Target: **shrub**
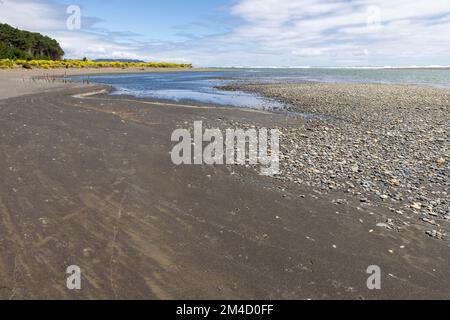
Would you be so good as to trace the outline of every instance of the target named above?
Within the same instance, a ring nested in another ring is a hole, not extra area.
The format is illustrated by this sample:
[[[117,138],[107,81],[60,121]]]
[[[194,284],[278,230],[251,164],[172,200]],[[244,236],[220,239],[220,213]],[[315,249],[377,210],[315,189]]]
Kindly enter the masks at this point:
[[[0,68],[3,69],[9,69],[14,67],[14,65],[15,65],[13,60],[7,59],[1,59],[0,62]]]
[[[25,62],[26,63],[22,63],[22,67],[25,69],[32,69],[32,67],[29,63]]]
[[[18,59],[14,60],[10,59],[0,59],[0,68],[6,69],[13,68],[16,66],[22,67],[27,69],[36,68],[46,69],[67,68],[65,69],[74,68],[78,69],[87,68],[118,68],[122,69],[133,68],[192,68],[192,65],[188,64],[179,64],[163,62],[150,62],[146,63],[138,62],[100,61],[102,62],[75,60],[38,60]]]

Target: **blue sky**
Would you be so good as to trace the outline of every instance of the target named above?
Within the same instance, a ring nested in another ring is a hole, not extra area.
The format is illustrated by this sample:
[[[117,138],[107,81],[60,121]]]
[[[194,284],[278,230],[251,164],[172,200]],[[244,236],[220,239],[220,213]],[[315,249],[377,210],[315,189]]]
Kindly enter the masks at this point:
[[[132,0],[128,1],[120,0],[108,0],[105,11],[105,0],[94,0],[68,1],[60,0],[55,2],[68,5],[75,4],[79,5],[82,10],[83,15],[91,17],[99,17],[102,21],[95,27],[105,28],[109,30],[133,32],[142,36],[142,38],[153,39],[161,39],[167,41],[180,41],[184,39],[180,34],[191,31],[197,32],[199,36],[214,33],[223,32],[226,25],[211,22],[218,19],[226,19],[226,12],[222,6],[227,5],[227,1],[221,0],[197,0],[193,1],[177,0],[154,1],[144,0]],[[204,22],[209,24],[207,29],[195,25]],[[186,27],[192,30],[185,30]],[[126,3],[130,3],[129,7]]]
[[[129,58],[157,61],[189,62],[197,66],[371,66],[450,65],[450,0],[212,0],[160,0],[0,0],[0,21],[25,29],[44,33],[57,39],[62,45],[67,58]],[[81,15],[81,28],[72,30],[67,29],[67,8],[71,5],[79,6]]]

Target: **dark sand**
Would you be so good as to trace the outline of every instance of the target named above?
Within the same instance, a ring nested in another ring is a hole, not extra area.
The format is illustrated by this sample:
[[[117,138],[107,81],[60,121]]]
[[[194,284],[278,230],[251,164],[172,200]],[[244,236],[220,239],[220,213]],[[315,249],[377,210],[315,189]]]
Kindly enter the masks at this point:
[[[279,188],[278,181],[243,167],[209,166],[173,166],[169,153],[174,145],[170,140],[171,132],[184,123],[202,120],[209,126],[220,126],[222,120],[270,127],[296,123],[302,119],[287,119],[277,115],[227,108],[178,107],[104,96],[76,98],[72,95],[101,88],[68,85],[65,89],[0,100],[0,273],[0,299],[323,299],[450,298],[450,250],[448,243],[428,238],[422,233],[411,230],[396,234],[374,226],[380,209],[374,208],[374,216],[358,209],[358,201],[340,207],[332,203],[332,196],[317,195],[311,190],[292,183],[285,192]],[[66,267],[77,264],[82,270],[82,291],[69,291],[66,287]],[[369,291],[366,285],[366,270],[371,264],[382,267],[382,291]]]
[[[15,97],[27,94],[38,93],[67,87],[67,83],[63,85],[60,81],[56,81],[58,77],[83,75],[81,76],[85,76],[101,74],[147,73],[156,72],[175,72],[179,71],[188,72],[201,72],[210,71],[213,69],[199,68],[188,69],[170,68],[129,68],[125,69],[115,68],[106,68],[98,69],[94,68],[80,69],[34,69],[30,70],[21,68],[2,70],[0,68],[0,99]],[[38,81],[39,77],[44,80]]]

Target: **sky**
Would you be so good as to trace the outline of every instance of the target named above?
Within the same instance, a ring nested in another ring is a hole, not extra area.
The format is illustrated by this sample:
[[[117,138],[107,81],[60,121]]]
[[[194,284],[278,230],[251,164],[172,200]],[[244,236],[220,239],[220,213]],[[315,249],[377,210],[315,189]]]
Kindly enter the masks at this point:
[[[253,66],[267,67],[272,66],[288,67],[301,66],[426,66],[435,65],[450,66],[450,0],[209,0],[108,0],[0,0],[0,21],[22,29],[43,33],[59,41],[66,53],[65,58],[124,58],[151,61],[167,61],[193,64],[198,67]]]

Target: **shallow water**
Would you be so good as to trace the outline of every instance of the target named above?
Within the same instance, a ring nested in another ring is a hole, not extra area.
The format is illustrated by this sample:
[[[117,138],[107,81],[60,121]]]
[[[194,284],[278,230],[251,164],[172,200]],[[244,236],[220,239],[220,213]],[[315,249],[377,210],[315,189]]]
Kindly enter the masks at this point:
[[[428,85],[432,86],[450,88],[450,70],[442,69],[328,69],[321,68],[283,69],[274,68],[270,69],[239,69],[235,68],[210,72],[185,72],[126,74],[88,76],[91,82],[110,85],[114,87],[113,95],[130,95],[140,98],[147,98],[183,102],[193,102],[252,108],[266,110],[283,110],[287,107],[279,102],[253,94],[242,92],[231,92],[219,90],[214,87],[240,82],[249,83],[273,83],[288,82],[292,83],[309,81],[331,83],[384,83]],[[87,77],[74,77],[73,80],[81,80]]]
[[[180,102],[192,102],[251,108],[266,110],[281,110],[285,109],[285,104],[253,94],[242,92],[234,92],[219,90],[214,87],[229,84],[231,80],[219,79],[224,75],[223,72],[175,72],[173,73],[152,73],[121,75],[108,75],[88,76],[91,82],[110,85],[114,87],[113,95],[131,95],[140,98],[147,98]],[[75,77],[75,81],[86,77]]]

